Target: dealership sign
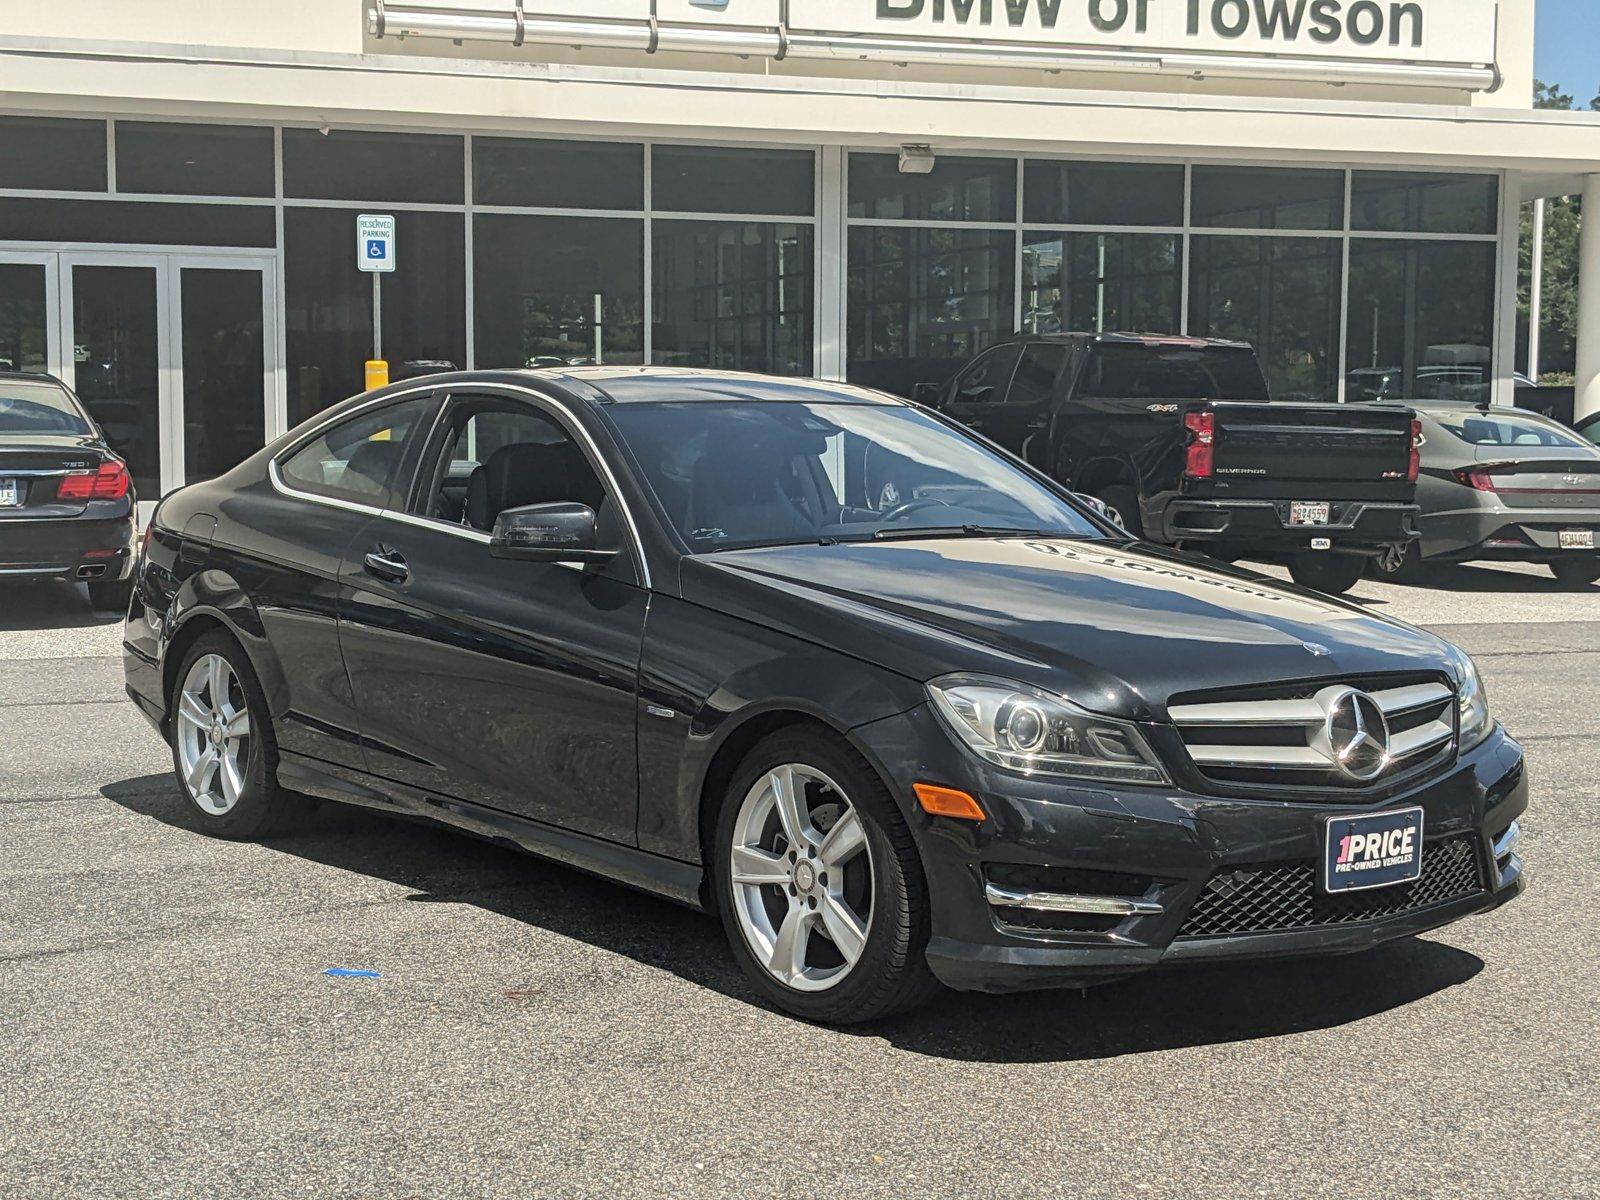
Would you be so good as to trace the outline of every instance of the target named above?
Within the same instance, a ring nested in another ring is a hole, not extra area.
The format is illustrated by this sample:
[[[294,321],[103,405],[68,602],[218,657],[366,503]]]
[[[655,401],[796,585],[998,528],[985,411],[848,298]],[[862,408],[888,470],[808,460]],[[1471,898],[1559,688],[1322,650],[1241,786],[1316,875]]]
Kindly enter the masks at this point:
[[[509,42],[514,48],[542,44],[667,53],[721,54],[764,59],[800,58],[937,64],[1156,71],[1189,75],[1253,75],[1481,89],[1496,86],[1497,0],[519,0],[488,0],[475,6],[432,0],[386,3],[368,9],[368,31],[377,37],[406,36]]]
[[[796,28],[852,33],[955,37],[1150,50],[1240,52],[1308,56],[1351,56],[1454,63],[1489,63],[1495,58],[1495,5],[1492,0],[790,0],[790,24]],[[741,0],[728,0],[726,10],[736,9]]]

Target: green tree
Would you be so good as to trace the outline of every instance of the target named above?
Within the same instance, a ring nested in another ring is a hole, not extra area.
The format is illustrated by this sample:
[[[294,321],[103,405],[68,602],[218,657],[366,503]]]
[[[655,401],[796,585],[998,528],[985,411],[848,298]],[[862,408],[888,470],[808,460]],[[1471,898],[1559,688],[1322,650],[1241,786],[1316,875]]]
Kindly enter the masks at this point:
[[[1541,377],[1568,377],[1575,369],[1578,287],[1578,239],[1583,205],[1579,195],[1550,199],[1546,204],[1541,325]],[[1518,296],[1519,342],[1518,362],[1526,363],[1527,333],[1530,321],[1530,284],[1532,273],[1533,226],[1533,204],[1522,206]],[[1535,82],[1535,108],[1568,110],[1574,107],[1574,99],[1557,85]],[[1600,112],[1600,95],[1587,106]]]

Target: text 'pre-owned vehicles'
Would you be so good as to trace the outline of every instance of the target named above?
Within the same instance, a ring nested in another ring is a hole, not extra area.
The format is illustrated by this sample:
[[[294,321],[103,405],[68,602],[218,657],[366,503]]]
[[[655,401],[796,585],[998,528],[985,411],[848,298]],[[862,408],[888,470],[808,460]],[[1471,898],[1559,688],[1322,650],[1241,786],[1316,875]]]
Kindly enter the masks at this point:
[[[1576,432],[1545,416],[1512,407],[1431,402],[1418,407],[1424,433],[1421,480],[1418,487],[1420,540],[1403,559],[1377,559],[1380,574],[1416,574],[1425,563],[1456,563],[1480,560],[1542,563],[1562,582],[1583,585],[1600,581],[1600,450]]]
[[[1073,488],[1105,501],[1128,531],[1158,543],[1203,550],[1218,557],[1284,561],[1296,581],[1325,592],[1345,592],[1359,579],[1368,560],[1381,554],[1397,560],[1414,540],[1417,426],[1409,408],[1384,404],[1353,406],[1273,401],[1253,350],[1244,343],[1130,334],[1022,335],[984,351],[940,388],[922,384],[915,397],[955,417]]]
[[[0,371],[0,583],[56,579],[85,581],[95,607],[119,611],[126,606],[133,567],[136,503],[126,462],[116,455],[75,395],[52,376]]]
[[[1164,963],[1355,950],[1502,905],[1523,886],[1514,844],[1527,793],[1521,749],[1497,724],[1470,658],[1435,636],[1193,555],[1139,544],[1049,479],[917,405],[842,385],[657,368],[579,368],[440,376],[346,401],[222,477],[172,494],[156,512],[126,630],[127,691],[170,741],[181,786],[205,829],[254,837],[288,820],[301,793],[434,819],[720,914],[734,953],[762,996],[813,1020],[860,1021],[911,1006],[935,986],[1003,990],[1097,981]]]

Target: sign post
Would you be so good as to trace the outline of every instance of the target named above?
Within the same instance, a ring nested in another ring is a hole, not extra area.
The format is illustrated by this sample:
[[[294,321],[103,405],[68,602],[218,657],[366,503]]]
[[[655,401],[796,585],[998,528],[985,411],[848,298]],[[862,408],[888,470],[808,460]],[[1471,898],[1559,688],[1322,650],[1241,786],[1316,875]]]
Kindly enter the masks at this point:
[[[393,215],[360,214],[356,222],[356,252],[358,269],[371,274],[373,290],[373,363],[383,363],[381,276],[396,271],[396,219]],[[369,364],[368,376],[369,386],[374,374]],[[387,367],[381,373],[387,383]]]

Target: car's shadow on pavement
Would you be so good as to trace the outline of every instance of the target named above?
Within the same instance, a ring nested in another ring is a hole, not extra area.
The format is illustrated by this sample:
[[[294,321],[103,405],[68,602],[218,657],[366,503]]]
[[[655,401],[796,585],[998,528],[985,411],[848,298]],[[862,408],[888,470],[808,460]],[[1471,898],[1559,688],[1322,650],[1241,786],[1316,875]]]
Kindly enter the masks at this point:
[[[1473,978],[1485,964],[1472,954],[1436,942],[1410,938],[1361,954],[1342,957],[1160,971],[1084,991],[1057,991],[998,996],[945,992],[920,1010],[892,1020],[837,1030],[841,1035],[880,1038],[907,1051],[934,1057],[977,1062],[1045,1062],[1087,1060],[1272,1037],[1340,1026],[1404,1006]],[[569,869],[447,831],[356,808],[325,804],[300,831],[265,843],[275,851],[411,888],[413,902],[463,903],[630,958],[743,1002],[761,1004],[734,964],[715,919]],[[170,775],[129,779],[100,789],[105,798],[130,811],[201,836]]]
[[[52,581],[29,584],[0,584],[0,631],[22,631],[91,628],[120,623],[124,613],[97,610],[90,604],[85,589],[73,583]]]

